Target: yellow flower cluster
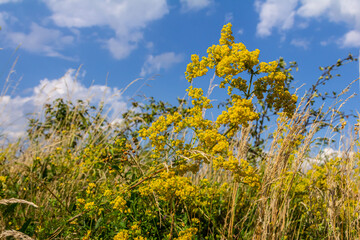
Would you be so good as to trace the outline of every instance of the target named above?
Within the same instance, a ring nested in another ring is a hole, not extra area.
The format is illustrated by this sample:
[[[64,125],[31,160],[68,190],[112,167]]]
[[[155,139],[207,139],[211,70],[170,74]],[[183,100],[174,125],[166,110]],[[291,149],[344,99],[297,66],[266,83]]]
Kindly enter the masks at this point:
[[[189,96],[195,100],[192,100],[192,105],[193,103],[194,107],[190,112],[192,115],[196,115],[196,113],[202,113],[202,109],[209,109],[213,107],[210,103],[210,99],[206,98],[208,97],[203,96],[203,90],[200,88],[193,88],[192,86],[188,86],[190,87],[185,91],[187,91]]]
[[[226,137],[218,133],[219,132],[215,129],[208,129],[198,133],[198,137],[201,143],[204,147],[204,149],[206,149],[210,150],[213,154],[220,153],[229,148],[229,144],[227,141]]]
[[[269,75],[257,79],[254,83],[254,93],[259,100],[262,100],[264,97],[264,93],[267,93],[265,101],[269,107],[274,107],[276,111],[283,108],[285,113],[290,117],[294,111],[296,107],[297,97],[295,94],[291,95],[289,91],[285,87],[286,75],[282,72],[277,69],[278,65],[279,64],[275,61],[268,63],[261,62],[258,67],[258,73],[266,73]]]
[[[207,52],[209,56],[202,58],[201,62],[198,55],[191,55],[191,63],[188,64],[185,74],[187,80],[191,83],[194,78],[203,76],[207,73],[208,69],[207,68],[211,69],[215,68],[215,72],[218,77],[222,77],[225,81],[221,84],[230,83],[233,79],[233,77],[246,70],[250,70],[259,63],[258,57],[260,52],[258,49],[251,52],[247,50],[244,44],[240,43],[234,43],[234,38],[232,35],[231,26],[230,22],[229,24],[225,25],[222,31],[220,40],[219,41],[220,45],[214,45],[208,48]]]
[[[234,177],[236,181],[241,182],[248,185],[252,187],[259,187],[260,185],[260,177],[256,171],[256,169],[249,164],[246,160],[242,159],[236,159],[231,152],[227,153],[229,154],[228,159],[224,159],[224,157],[220,156],[215,159],[214,162],[214,167],[217,169],[221,168],[232,172]]]
[[[162,172],[158,178],[150,180],[147,184],[141,185],[138,190],[142,196],[148,196],[154,193],[159,196],[159,200],[165,201],[169,201],[171,199],[176,198],[185,201],[189,199],[193,198],[196,192],[196,188],[192,185],[190,179],[187,177],[178,176],[173,172]]]
[[[234,43],[234,37],[232,36],[231,25],[230,23],[223,27],[220,40],[218,45],[214,45],[208,48],[207,52],[208,56],[202,57],[201,62],[199,56],[193,55],[185,73],[186,79],[191,83],[195,77],[203,76],[208,72],[207,68],[211,69],[215,69],[215,75],[224,79],[220,84],[220,88],[224,88],[228,83],[228,94],[232,95],[233,90],[237,89],[244,94],[247,100],[252,92],[260,101],[264,98],[266,92],[266,103],[272,108],[273,106],[277,112],[282,107],[289,117],[294,111],[297,99],[296,95],[291,95],[285,85],[287,77],[284,73],[279,70],[277,61],[267,63],[263,62],[259,63],[259,57],[260,51],[257,49],[253,51],[248,51],[243,43]],[[249,83],[244,79],[238,75],[247,70],[251,75],[251,79]],[[267,74],[267,76],[260,77],[253,84],[252,81],[253,77],[260,74]],[[253,91],[249,91],[252,89],[251,83],[253,86]]]
[[[93,202],[89,202],[85,204],[84,209],[87,210],[93,210],[95,207],[95,203]]]
[[[289,115],[295,110],[296,96],[290,94],[286,87],[286,75],[280,71],[276,61],[268,63],[259,63],[260,50],[248,51],[243,43],[235,43],[232,35],[231,24],[227,24],[223,27],[218,45],[213,45],[207,49],[207,55],[201,58],[197,55],[192,55],[185,74],[188,81],[192,82],[194,78],[204,76],[210,69],[214,69],[216,76],[222,78],[219,88],[228,87],[229,102],[226,109],[217,118],[215,122],[205,118],[205,111],[213,107],[209,98],[205,97],[202,89],[191,86],[186,90],[193,106],[183,114],[177,112],[160,117],[148,128],[143,128],[140,132],[140,137],[149,138],[152,145],[153,157],[170,163],[176,173],[182,175],[188,171],[196,171],[203,162],[207,163],[212,160],[218,169],[224,169],[232,172],[235,179],[254,187],[259,185],[259,177],[255,168],[251,166],[245,159],[236,159],[230,149],[230,142],[241,126],[248,126],[249,122],[259,119],[259,114],[254,110],[253,99],[262,100],[266,94],[266,105],[277,110],[281,108]],[[171,187],[164,182],[164,178],[174,185],[172,189],[177,189],[177,181],[183,182],[185,179],[169,176],[165,174],[156,179],[151,181],[150,187],[139,187],[143,194],[153,191],[157,192],[164,200],[174,196],[183,199],[182,192],[172,192],[171,196],[165,194]],[[243,72],[250,73],[250,82],[239,76]],[[191,185],[183,183],[188,188],[183,191],[193,190]],[[265,75],[259,78],[253,82],[253,78],[260,74]],[[235,94],[235,90],[241,93]],[[167,190],[162,191],[160,187]],[[189,139],[190,134],[194,135]]]
[[[191,57],[191,63],[187,65],[187,69],[185,73],[187,79],[190,81],[192,81],[188,79],[192,79],[198,77],[204,76],[208,71],[206,64],[206,61],[202,60],[203,61],[199,61],[199,56],[195,54],[194,53]]]
[[[177,238],[174,239],[176,240],[189,240],[193,239],[193,238],[197,232],[199,230],[196,228],[189,228],[185,230],[179,232],[179,237]]]
[[[175,124],[179,122],[182,118],[182,116],[177,112],[173,113],[166,116],[167,117],[161,116],[152,124],[150,128],[146,129],[146,128],[141,129],[139,132],[140,137],[144,138],[144,139],[148,136],[152,143],[152,147],[156,147],[157,151],[163,151],[167,140],[165,136],[160,134],[166,131],[170,125],[174,123]]]
[[[232,27],[231,23],[225,25],[222,30],[221,33],[221,37],[219,41],[219,44],[222,45],[232,45],[234,43],[234,39],[231,27]]]
[[[122,196],[117,196],[112,202],[111,200],[111,204],[113,204],[113,209],[119,210],[121,213],[124,212],[124,211],[126,207],[126,202]]]
[[[94,183],[89,183],[89,184],[86,191],[88,195],[89,193],[90,195],[90,193],[96,186],[96,184]]]
[[[7,178],[7,176],[0,176],[0,182],[5,183]]]
[[[216,122],[219,126],[222,124],[227,125],[225,124],[230,124],[233,126],[246,125],[244,126],[248,125],[248,122],[257,119],[259,115],[253,111],[253,105],[251,100],[249,99],[233,99],[233,106],[228,109],[228,111],[223,111],[218,117],[216,121]]]
[[[128,240],[130,236],[129,233],[129,231],[124,229],[122,230],[120,230],[114,238],[113,240]]]
[[[188,94],[191,98],[196,99],[200,99],[203,95],[203,90],[200,88],[193,88],[193,86],[191,86],[185,91],[188,91]]]

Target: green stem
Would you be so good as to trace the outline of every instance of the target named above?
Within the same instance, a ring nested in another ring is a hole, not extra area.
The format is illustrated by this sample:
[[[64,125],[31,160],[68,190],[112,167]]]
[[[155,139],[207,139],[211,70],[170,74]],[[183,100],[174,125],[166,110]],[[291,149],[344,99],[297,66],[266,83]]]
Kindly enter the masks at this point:
[[[246,99],[249,99],[250,97],[251,91],[251,87],[253,79],[254,73],[252,69],[251,68],[251,72],[250,83],[249,83],[247,92],[245,96],[246,96]]]

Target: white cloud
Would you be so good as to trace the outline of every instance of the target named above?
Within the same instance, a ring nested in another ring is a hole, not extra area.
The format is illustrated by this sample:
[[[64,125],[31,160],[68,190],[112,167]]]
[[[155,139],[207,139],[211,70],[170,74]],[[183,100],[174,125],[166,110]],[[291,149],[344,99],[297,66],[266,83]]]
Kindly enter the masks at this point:
[[[360,31],[354,30],[352,30],[345,34],[343,38],[340,40],[340,44],[344,47],[360,47]]]
[[[182,5],[182,9],[185,11],[197,11],[205,8],[209,6],[211,6],[210,5],[212,1],[210,0],[180,0],[180,1]]]
[[[339,157],[343,154],[342,152],[334,149],[330,147],[327,147],[325,148],[317,154],[317,156],[313,158],[306,158],[303,163],[302,165],[302,169],[305,173],[306,172],[309,170],[313,169],[313,166],[320,166],[324,164],[330,159],[334,158]]]
[[[290,43],[295,46],[298,47],[305,48],[303,49],[308,49],[309,45],[310,45],[310,41],[305,39],[292,39]]]
[[[52,12],[51,18],[59,27],[75,28],[98,27],[108,26],[114,32],[115,37],[103,40],[105,46],[112,54],[117,59],[122,59],[128,56],[136,48],[138,43],[143,37],[143,31],[149,23],[155,20],[160,19],[169,12],[166,0],[109,0],[105,1],[91,0],[65,0],[61,1],[55,0],[44,0],[44,2]]]
[[[301,5],[297,11],[298,15],[305,18],[309,18],[313,17],[318,18],[318,17],[323,18],[327,18],[333,22],[346,22],[351,24],[355,23],[360,25],[360,17],[358,16],[358,12],[360,8],[360,2],[357,0],[340,0],[342,1],[334,0],[319,0],[315,1],[309,0],[302,0]]]
[[[106,43],[106,47],[110,52],[115,59],[122,59],[127,57],[133,50],[137,48],[137,44],[131,43],[130,42],[126,40],[124,41],[114,38],[110,38]]]
[[[0,0],[0,4],[10,3],[14,3],[22,1],[20,0]]]
[[[6,28],[7,25],[6,22],[9,17],[8,13],[4,12],[0,12],[0,26],[2,29]]]
[[[331,10],[332,0],[320,0],[314,1],[302,0],[301,2],[301,6],[297,11],[300,16],[307,17],[317,17],[322,15],[326,12],[325,11]]]
[[[30,52],[44,54],[51,57],[61,57],[66,58],[60,52],[64,47],[73,43],[74,39],[72,36],[65,36],[62,32],[58,30],[45,28],[40,26],[33,22],[30,27],[30,31],[28,34],[21,32],[14,32],[8,31],[4,33],[7,44],[13,47],[17,47],[21,44],[21,48]]]
[[[140,76],[144,77],[144,76],[148,74],[157,73],[162,69],[167,69],[180,62],[183,60],[183,56],[180,54],[176,54],[173,52],[167,52],[156,56],[150,55],[149,55],[144,64],[141,70]]]
[[[27,121],[26,118],[28,114],[37,113],[39,114],[44,104],[51,103],[57,98],[61,98],[75,102],[79,99],[84,100],[89,100],[91,104],[96,106],[100,101],[104,101],[105,106],[107,109],[111,109],[110,121],[114,120],[118,121],[119,114],[123,112],[127,109],[126,101],[122,97],[120,90],[102,85],[95,85],[87,87],[80,83],[76,79],[76,72],[74,69],[70,69],[62,78],[50,80],[46,79],[41,80],[38,86],[34,87],[30,96],[26,97],[17,96],[13,97],[6,95],[0,97],[0,127],[1,133],[6,135],[8,138],[13,140],[21,136],[25,133]]]
[[[255,4],[256,8],[259,13],[260,21],[257,26],[257,34],[262,37],[270,36],[273,28],[278,28],[282,30],[288,30],[293,26],[295,14],[295,9],[297,4],[297,0],[268,0],[264,2],[257,0]]]
[[[357,41],[357,33],[360,32],[360,0],[287,0],[257,0],[255,6],[259,14],[260,20],[257,26],[257,34],[264,37],[272,34],[273,29],[287,30],[291,28],[295,25],[295,18],[296,18],[302,21],[311,19],[320,20],[327,20],[331,22],[345,25],[350,30],[337,42],[343,47],[357,47],[360,45]],[[309,25],[305,22],[299,22],[296,26],[303,29]]]
[[[320,0],[316,1],[308,0],[302,0],[302,4],[298,11],[298,15],[304,18],[324,18],[332,22],[337,23],[344,24],[351,29],[337,42],[343,47],[360,47],[360,35],[359,37],[360,29],[360,1],[356,0],[343,0],[339,1],[333,0]]]

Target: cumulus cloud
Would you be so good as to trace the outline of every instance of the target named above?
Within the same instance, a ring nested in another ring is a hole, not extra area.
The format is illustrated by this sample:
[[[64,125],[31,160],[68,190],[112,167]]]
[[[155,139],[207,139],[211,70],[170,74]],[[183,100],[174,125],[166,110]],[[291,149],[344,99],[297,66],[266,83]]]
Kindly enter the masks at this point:
[[[303,163],[302,166],[302,170],[306,172],[307,171],[311,169],[313,169],[313,165],[321,166],[330,160],[338,157],[341,158],[353,157],[354,156],[354,152],[348,152],[334,149],[330,147],[326,147],[320,151],[315,158],[306,158]]]
[[[137,48],[138,43],[143,37],[143,31],[148,24],[153,21],[161,18],[169,12],[166,0],[110,0],[106,1],[88,0],[65,0],[61,1],[55,0],[44,0],[44,2],[52,12],[51,18],[55,24],[61,27],[74,28],[104,27],[108,27],[114,32],[114,37],[104,40],[104,46],[110,51],[114,58],[118,59],[122,59],[128,56],[133,50]]]
[[[310,41],[306,39],[292,39],[290,43],[294,46],[299,47],[306,49],[308,49],[309,45],[310,45]]]
[[[60,52],[64,47],[69,45],[73,43],[74,39],[72,36],[65,36],[61,31],[53,29],[44,28],[33,22],[30,27],[30,32],[28,33],[7,31],[5,34],[6,41],[10,46],[15,47],[21,45],[21,48],[30,52],[42,54],[52,57],[61,57],[66,58]]]
[[[74,69],[70,69],[62,78],[50,80],[46,79],[41,80],[39,84],[32,89],[32,94],[27,97],[18,96],[14,97],[6,95],[0,97],[0,129],[2,134],[13,140],[24,135],[29,114],[40,112],[44,104],[51,103],[57,98],[61,98],[75,102],[80,99],[83,100],[89,100],[91,104],[96,105],[101,101],[104,101],[105,107],[110,110],[111,109],[110,121],[118,121],[119,114],[125,111],[127,107],[126,103],[121,94],[120,90],[102,85],[95,85],[88,87],[85,86],[76,80],[76,72]]]
[[[278,28],[282,30],[286,30],[291,28],[293,26],[295,14],[295,9],[297,4],[297,0],[268,0],[264,2],[257,0],[255,4],[257,10],[259,14],[260,21],[257,26],[257,34],[262,37],[270,36],[273,28]]]
[[[182,5],[182,9],[185,11],[197,11],[205,8],[211,5],[211,0],[180,0],[180,1]]]
[[[300,3],[302,4],[297,11],[300,16],[307,17],[317,17],[322,15],[326,12],[325,11],[331,10],[331,6],[334,1],[330,0],[322,0],[312,1],[304,0]]]
[[[345,24],[350,30],[343,36],[339,38],[339,44],[344,47],[358,47],[358,34],[360,31],[360,1],[356,0],[294,0],[257,0],[255,6],[259,14],[260,21],[257,26],[257,35],[264,37],[271,35],[274,29],[278,29],[284,31],[292,28],[295,24],[295,19],[303,20],[307,20],[311,19],[320,20],[324,19],[334,23]],[[301,25],[306,27],[309,25],[299,22],[297,26]]]
[[[182,61],[183,60],[183,56],[181,54],[177,54],[173,52],[167,52],[156,56],[150,55],[147,58],[141,70],[140,76],[144,77],[148,74],[157,73],[162,69],[168,69],[172,67],[174,65]]]
[[[340,44],[344,47],[360,47],[360,31],[354,30],[352,30],[345,34],[343,38],[340,39]]]

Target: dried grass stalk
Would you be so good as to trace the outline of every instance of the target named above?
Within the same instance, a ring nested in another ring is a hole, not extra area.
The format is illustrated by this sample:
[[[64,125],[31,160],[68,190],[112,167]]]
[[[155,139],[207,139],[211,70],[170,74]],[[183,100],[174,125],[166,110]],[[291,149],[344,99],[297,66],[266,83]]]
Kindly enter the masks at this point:
[[[5,205],[17,203],[21,203],[30,205],[36,208],[38,208],[38,206],[31,202],[25,200],[13,198],[9,198],[11,199],[2,199],[0,200],[0,204]]]
[[[12,237],[16,239],[23,240],[32,240],[34,239],[25,234],[21,232],[14,230],[6,230],[4,231],[0,234],[0,239],[6,239],[6,237]]]

